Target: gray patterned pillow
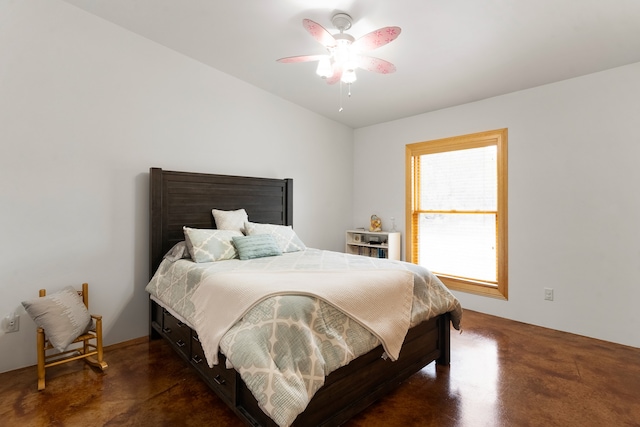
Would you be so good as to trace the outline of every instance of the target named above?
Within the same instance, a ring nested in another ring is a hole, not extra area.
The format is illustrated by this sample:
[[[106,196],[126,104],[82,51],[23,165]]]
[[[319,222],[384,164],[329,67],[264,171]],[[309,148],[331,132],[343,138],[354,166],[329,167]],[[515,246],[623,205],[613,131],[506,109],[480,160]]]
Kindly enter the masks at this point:
[[[245,209],[241,209],[232,211],[226,211],[222,210],[212,209],[212,214],[214,218],[217,229],[222,230],[232,230],[237,231],[244,232],[244,223],[248,220],[248,216]]]
[[[197,229],[186,227],[183,228],[186,244],[192,259],[197,263],[217,261],[238,258],[236,249],[232,242],[232,237],[244,235],[240,231],[211,229]]]
[[[274,237],[269,234],[260,234],[262,235],[242,236],[233,237],[233,242],[239,254],[239,258],[242,260],[282,255],[282,253]]]
[[[22,302],[24,308],[38,326],[44,329],[46,336],[52,346],[61,352],[78,337],[88,331],[93,325],[93,321],[77,291],[73,287],[69,286],[57,292],[45,296]]]
[[[299,238],[291,226],[278,225],[274,224],[265,224],[246,222],[245,225],[245,233],[248,235],[271,234],[275,239],[282,252],[284,253],[301,251],[307,248]]]

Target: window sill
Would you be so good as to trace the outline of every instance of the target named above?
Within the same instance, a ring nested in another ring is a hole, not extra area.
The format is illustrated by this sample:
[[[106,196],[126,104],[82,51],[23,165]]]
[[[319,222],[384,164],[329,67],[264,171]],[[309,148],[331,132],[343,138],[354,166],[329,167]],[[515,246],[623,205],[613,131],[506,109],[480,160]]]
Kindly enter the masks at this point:
[[[465,292],[483,296],[486,296],[504,300],[508,300],[508,296],[506,290],[506,286],[502,286],[486,282],[476,281],[449,276],[436,274],[437,277],[451,290]]]

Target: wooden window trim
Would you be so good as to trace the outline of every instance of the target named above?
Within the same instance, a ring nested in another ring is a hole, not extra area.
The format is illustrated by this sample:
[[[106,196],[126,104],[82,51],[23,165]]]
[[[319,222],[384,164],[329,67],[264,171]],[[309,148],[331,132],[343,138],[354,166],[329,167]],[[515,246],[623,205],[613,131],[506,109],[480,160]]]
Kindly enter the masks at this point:
[[[444,275],[437,275],[449,289],[508,300],[508,171],[507,128],[411,144],[406,144],[406,204],[405,208],[406,216],[406,258],[409,262],[417,263],[418,242],[414,237],[419,232],[416,218],[419,212],[415,210],[414,202],[420,189],[413,185],[414,181],[414,174],[419,172],[414,166],[414,157],[422,155],[463,149],[478,148],[493,145],[497,145],[498,191],[498,199],[497,250],[497,285],[485,282],[465,279]]]

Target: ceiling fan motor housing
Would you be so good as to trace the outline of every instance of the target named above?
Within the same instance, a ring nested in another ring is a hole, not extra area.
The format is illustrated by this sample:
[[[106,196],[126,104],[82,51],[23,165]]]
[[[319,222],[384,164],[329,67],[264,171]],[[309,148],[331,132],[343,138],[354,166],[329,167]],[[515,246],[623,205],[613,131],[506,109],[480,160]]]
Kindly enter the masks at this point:
[[[332,23],[336,29],[338,29],[341,33],[351,28],[352,24],[352,20],[351,16],[345,13],[336,13],[332,18]]]

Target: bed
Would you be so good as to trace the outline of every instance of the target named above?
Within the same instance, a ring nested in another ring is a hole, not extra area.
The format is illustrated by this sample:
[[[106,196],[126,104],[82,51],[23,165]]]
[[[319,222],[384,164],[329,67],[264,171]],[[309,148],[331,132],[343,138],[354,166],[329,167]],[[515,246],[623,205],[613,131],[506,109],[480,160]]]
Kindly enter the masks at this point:
[[[456,327],[460,322],[461,310],[455,298],[448,301],[448,311],[421,320],[408,330],[398,354],[389,351],[390,345],[386,340],[373,342],[372,349],[349,360],[346,365],[333,369],[313,391],[310,401],[305,402],[304,410],[293,419],[285,422],[264,410],[264,397],[257,393],[250,377],[231,352],[228,360],[223,349],[230,349],[229,342],[245,332],[227,333],[220,343],[220,352],[215,353],[217,365],[211,363],[211,348],[203,343],[202,326],[189,314],[150,292],[150,338],[165,338],[181,357],[196,370],[199,375],[210,387],[248,426],[264,426],[290,425],[297,426],[332,426],[341,424],[393,389],[410,376],[431,362],[448,365],[450,360],[449,336],[452,319]],[[205,274],[188,260],[168,261],[163,258],[175,245],[184,240],[184,226],[196,229],[215,229],[216,225],[211,212],[212,208],[230,211],[245,208],[252,223],[292,227],[293,211],[293,183],[291,179],[271,179],[183,172],[165,171],[159,168],[150,168],[150,213],[151,217],[150,252],[150,283],[158,283],[158,276],[168,276],[172,273],[174,277]],[[308,248],[268,259],[248,260],[253,269],[279,269],[286,261],[301,265],[314,264],[318,258],[330,266],[341,265],[347,269],[359,264],[384,262],[354,255],[340,254]],[[239,265],[245,261],[231,260],[204,264],[210,269],[228,265]],[[413,264],[394,262],[393,268],[411,271]],[[205,285],[197,285],[193,293],[199,292]],[[329,304],[321,310],[327,311],[331,308]]]

